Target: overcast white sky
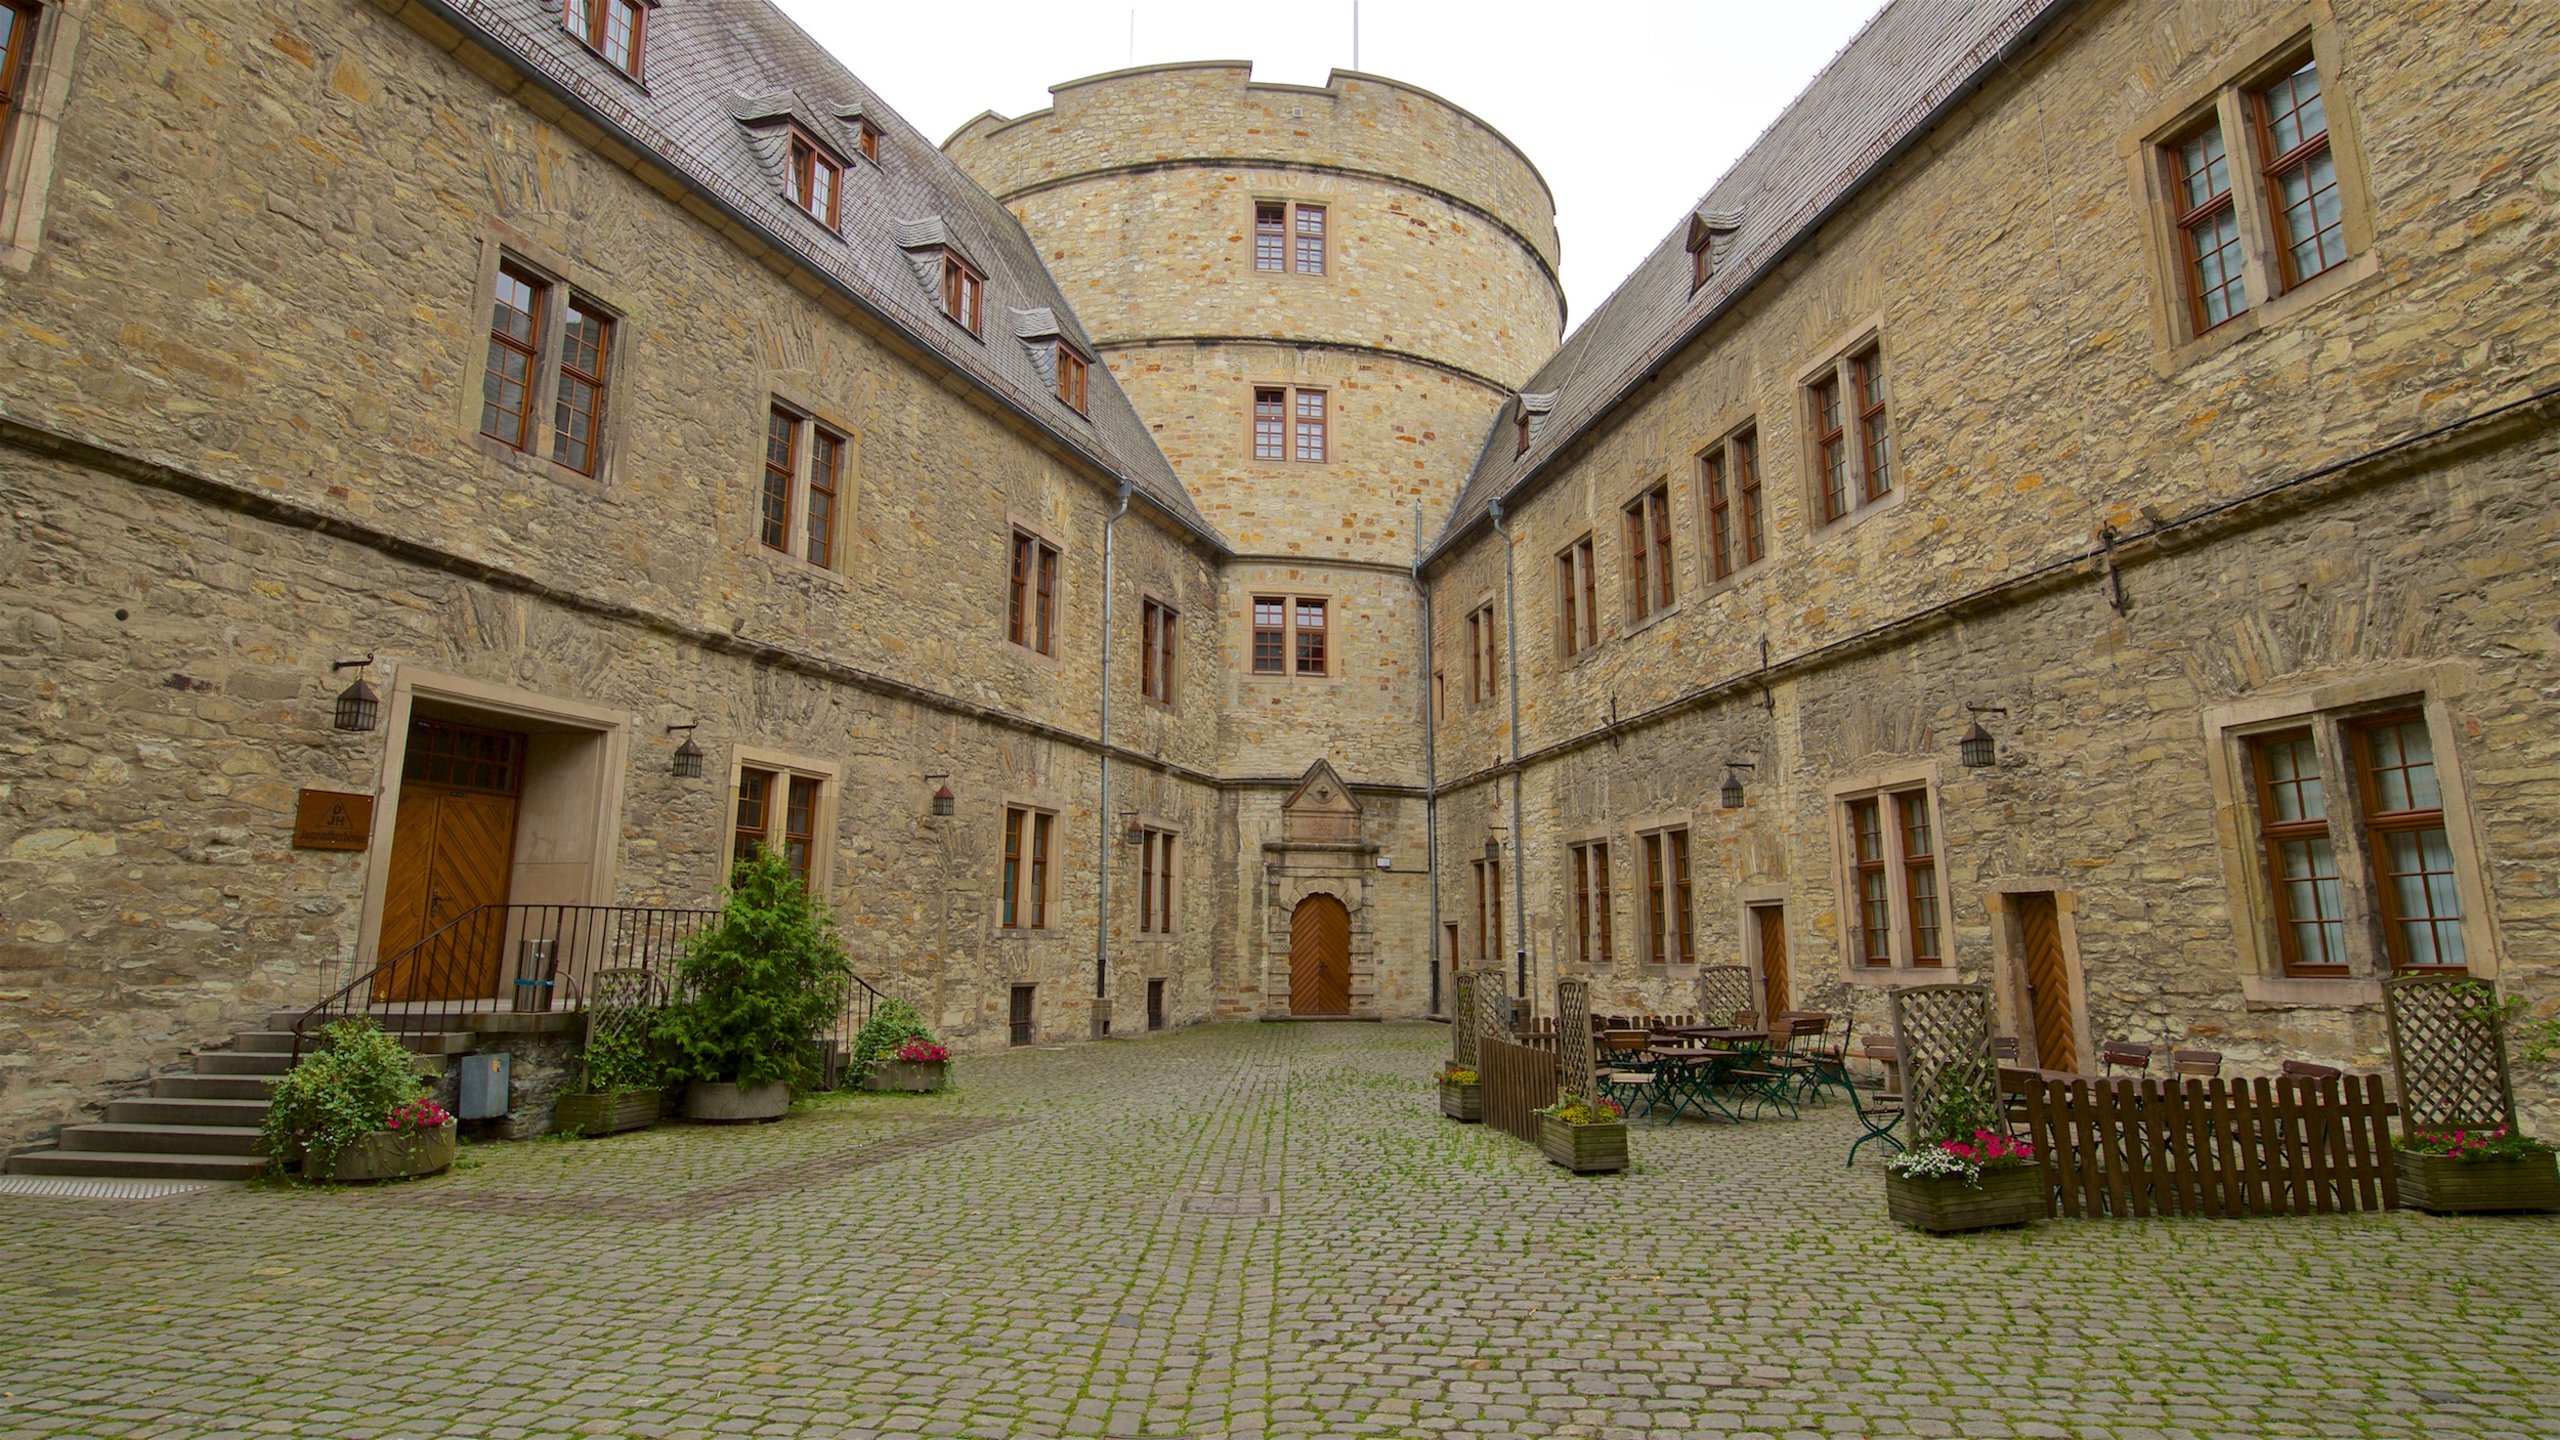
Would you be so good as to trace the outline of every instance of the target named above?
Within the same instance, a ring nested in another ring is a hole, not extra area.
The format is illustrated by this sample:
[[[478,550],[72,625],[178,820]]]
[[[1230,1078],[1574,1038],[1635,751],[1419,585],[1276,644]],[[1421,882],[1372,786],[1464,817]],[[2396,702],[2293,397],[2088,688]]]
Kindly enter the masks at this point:
[[[1531,4],[1497,0],[1360,0],[1360,68],[1416,84],[1474,112],[1504,132],[1537,163],[1557,198],[1570,315],[1578,324],[1875,11],[1881,0],[1593,0]],[[911,122],[937,142],[983,109],[1011,116],[1048,105],[1048,85],[1128,65],[1204,59],[1251,59],[1258,80],[1321,84],[1330,68],[1352,68],[1352,0],[1244,3],[1209,0],[1020,0],[887,4],[872,0],[778,0],[786,11]]]

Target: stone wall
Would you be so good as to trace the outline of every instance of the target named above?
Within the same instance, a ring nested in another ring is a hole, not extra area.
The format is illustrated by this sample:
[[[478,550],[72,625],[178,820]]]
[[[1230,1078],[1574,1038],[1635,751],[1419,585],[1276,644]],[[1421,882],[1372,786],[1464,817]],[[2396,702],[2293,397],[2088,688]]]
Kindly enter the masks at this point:
[[[2073,935],[2090,1036],[2194,1040],[2257,1066],[2295,1053],[2374,1063],[2381,1046],[2370,971],[2337,986],[2283,983],[2245,891],[2250,837],[2218,716],[2424,696],[2446,770],[2468,777],[2467,838],[2480,857],[2473,968],[2545,1004],[2555,997],[2549,727],[2555,526],[2549,405],[2498,413],[2560,382],[2548,304],[2560,174],[2541,139],[2560,105],[2560,31],[2540,20],[2501,36],[2498,66],[2472,65],[2386,4],[2212,9],[2131,4],[2094,9],[2002,78],[1514,498],[1532,935],[1543,974],[1571,944],[1563,846],[1588,834],[1614,836],[1620,941],[1631,934],[1634,831],[1683,816],[1693,828],[1703,959],[1746,960],[1745,900],[1785,903],[1799,1003],[1836,1003],[1854,983],[1863,1023],[1882,1021],[1875,985],[1934,975],[1853,973],[1842,940],[1837,790],[1877,776],[1934,783],[1955,969],[1979,976],[2006,962],[2005,893],[2058,891]],[[2251,64],[2274,58],[2313,22],[2342,161],[2370,187],[2355,259],[2226,333],[2182,342],[2157,322],[2166,273],[2152,252],[2139,141]],[[1833,525],[1812,524],[1803,378],[1870,332],[1887,356],[1900,482],[1892,500]],[[1720,583],[1704,569],[1697,453],[1745,422],[1757,423],[1772,541],[1768,561]],[[1444,899],[1471,899],[1465,864],[1510,744],[1508,701],[1453,705],[1441,735]],[[1640,626],[1626,620],[1620,505],[1662,479],[1674,494],[1678,604]],[[1453,698],[1463,694],[1465,613],[1501,590],[1501,541],[1479,523],[1433,560],[1437,644]],[[1598,648],[1568,662],[1556,647],[1553,556],[1586,529],[1596,534],[1606,628]],[[1601,982],[1595,1006],[1682,1008],[1695,978],[1622,960]],[[1973,772],[1954,763],[1969,705],[2002,705],[2000,765]],[[1725,760],[1756,763],[1744,809],[1717,808]],[[2114,527],[2125,607],[2113,608],[2101,527]]]

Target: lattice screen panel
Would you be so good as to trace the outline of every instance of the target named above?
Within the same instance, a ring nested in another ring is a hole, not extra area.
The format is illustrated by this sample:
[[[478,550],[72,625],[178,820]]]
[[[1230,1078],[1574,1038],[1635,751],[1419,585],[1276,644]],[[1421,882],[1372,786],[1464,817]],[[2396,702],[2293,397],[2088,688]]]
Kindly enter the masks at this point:
[[[1557,1005],[1556,1024],[1559,1082],[1563,1092],[1590,1098],[1598,1096],[1593,1037],[1590,1016],[1589,981],[1578,978],[1560,978],[1557,982]]]
[[[1702,966],[1697,977],[1701,1023],[1720,1025],[1731,1023],[1736,1013],[1758,1009],[1752,996],[1751,975],[1747,965]]]
[[[1476,995],[1476,975],[1473,971],[1459,970],[1453,978],[1453,999],[1450,1021],[1453,1064],[1474,1070],[1478,1064],[1477,1042],[1479,1017]]]
[[[596,970],[590,978],[590,992],[585,1011],[585,1054],[595,1053],[600,1040],[633,1042],[645,1049],[657,1010],[663,1002],[658,982],[649,970],[632,967],[613,967]],[[593,1089],[591,1076],[586,1083]]]
[[[1972,1090],[1986,1117],[1998,1114],[1997,1065],[1991,1051],[1993,998],[1987,984],[1939,984],[1897,989],[1891,992],[1892,1024],[1899,1052],[1905,1100],[1907,1143],[1915,1147],[1940,1137],[1929,1134],[1929,1127],[1943,1100],[1942,1089],[1960,1085]]]
[[[2396,976],[2384,988],[2403,1129],[2517,1126],[2516,1105],[2494,986],[2468,976]]]
[[[1478,1037],[1490,1036],[1508,1039],[1512,1038],[1513,1004],[1504,982],[1504,976],[1499,966],[1487,966],[1476,972],[1475,992],[1478,1005]]]

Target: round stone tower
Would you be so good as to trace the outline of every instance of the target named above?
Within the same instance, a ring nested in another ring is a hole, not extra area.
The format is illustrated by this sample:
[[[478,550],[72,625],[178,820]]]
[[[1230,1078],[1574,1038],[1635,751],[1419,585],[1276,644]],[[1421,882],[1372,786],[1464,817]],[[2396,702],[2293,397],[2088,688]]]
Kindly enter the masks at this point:
[[[1053,108],[1013,119],[981,115],[948,139],[945,150],[1023,222],[1106,363],[1200,507],[1236,552],[1221,572],[1220,615],[1182,619],[1217,627],[1223,674],[1180,678],[1181,705],[1220,704],[1220,765],[1236,846],[1222,889],[1238,898],[1214,945],[1222,1014],[1420,1016],[1433,1005],[1434,959],[1448,948],[1432,925],[1423,793],[1431,672],[1409,566],[1448,513],[1498,413],[1558,343],[1564,318],[1552,198],[1537,170],[1507,139],[1464,110],[1426,92],[1372,75],[1335,72],[1323,88],[1254,84],[1246,62],[1206,62],[1116,72],[1055,86]]]

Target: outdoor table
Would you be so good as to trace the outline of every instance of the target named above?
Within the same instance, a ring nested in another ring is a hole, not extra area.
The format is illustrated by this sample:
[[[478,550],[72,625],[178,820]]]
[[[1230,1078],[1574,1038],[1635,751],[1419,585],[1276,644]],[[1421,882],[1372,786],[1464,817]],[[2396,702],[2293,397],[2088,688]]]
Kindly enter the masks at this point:
[[[1656,1068],[1662,1099],[1673,1103],[1664,1123],[1674,1123],[1693,1102],[1738,1124],[1741,1116],[1718,1099],[1713,1091],[1724,1069],[1741,1058],[1740,1052],[1717,1046],[1649,1046],[1648,1055],[1664,1062]]]

